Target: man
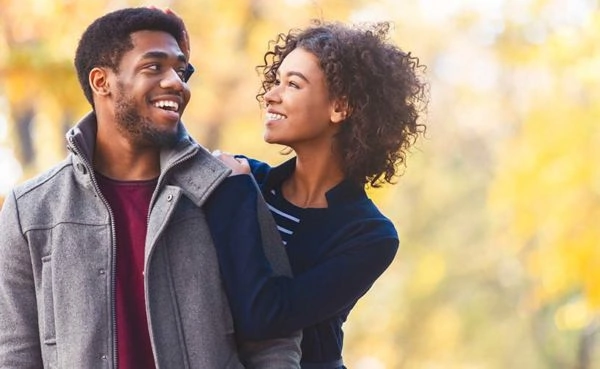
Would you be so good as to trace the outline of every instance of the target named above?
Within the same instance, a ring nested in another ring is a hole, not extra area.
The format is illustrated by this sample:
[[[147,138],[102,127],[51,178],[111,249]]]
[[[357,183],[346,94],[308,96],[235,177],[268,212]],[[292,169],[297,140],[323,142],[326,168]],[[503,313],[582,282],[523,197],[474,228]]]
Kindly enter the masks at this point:
[[[229,217],[261,230],[266,254],[271,256],[272,268],[280,274],[290,271],[274,227],[263,202],[249,176],[228,176],[230,171],[187,135],[180,118],[191,96],[186,81],[187,58],[179,47],[185,37],[183,24],[176,16],[148,8],[129,8],[110,13],[94,21],[83,34],[76,52],[75,64],[80,82],[93,111],[66,134],[70,156],[56,167],[14,189],[5,202],[0,217],[0,368],[244,368],[298,368],[299,336],[259,342],[246,341],[236,333],[227,296],[222,283],[212,234],[242,231],[235,228],[215,230],[214,212],[223,218],[223,209],[230,211]],[[238,207],[227,204],[221,208],[215,198],[228,199],[224,191],[231,191],[243,209],[256,208],[261,224],[244,221],[253,218],[235,212]]]

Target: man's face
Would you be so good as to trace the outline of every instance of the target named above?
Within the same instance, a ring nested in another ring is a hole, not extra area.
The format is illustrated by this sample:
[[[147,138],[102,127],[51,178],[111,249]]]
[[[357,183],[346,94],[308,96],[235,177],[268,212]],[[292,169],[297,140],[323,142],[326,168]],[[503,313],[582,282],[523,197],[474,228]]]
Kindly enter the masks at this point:
[[[131,34],[134,48],[124,54],[119,65],[118,73],[112,73],[110,77],[113,88],[115,118],[118,132],[129,140],[132,144],[142,147],[150,146],[167,147],[173,146],[177,141],[178,126],[183,112],[190,98],[190,91],[183,78],[187,66],[187,62],[176,41],[170,34],[159,31],[139,31]]]

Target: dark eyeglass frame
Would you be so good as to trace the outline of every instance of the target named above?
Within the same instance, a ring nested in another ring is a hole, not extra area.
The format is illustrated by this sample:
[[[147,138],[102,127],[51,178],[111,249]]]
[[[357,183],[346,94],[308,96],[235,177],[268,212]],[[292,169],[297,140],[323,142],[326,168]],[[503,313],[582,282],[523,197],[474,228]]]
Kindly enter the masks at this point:
[[[183,77],[184,82],[188,82],[192,75],[195,71],[195,69],[191,63],[188,63]]]

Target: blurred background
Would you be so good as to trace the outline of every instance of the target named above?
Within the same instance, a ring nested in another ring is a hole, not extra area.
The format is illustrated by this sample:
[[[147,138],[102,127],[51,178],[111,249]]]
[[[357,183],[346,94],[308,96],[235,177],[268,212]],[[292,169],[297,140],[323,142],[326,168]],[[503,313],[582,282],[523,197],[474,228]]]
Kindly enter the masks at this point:
[[[600,369],[600,0],[244,0],[148,1],[0,0],[0,203],[11,187],[50,167],[66,155],[64,134],[89,108],[77,83],[72,62],[78,38],[88,24],[108,11],[127,6],[171,7],[186,20],[191,38],[192,61],[197,70],[191,82],[193,96],[185,115],[186,126],[199,141],[209,148],[245,154],[276,164],[286,159],[277,147],[263,143],[261,111],[254,97],[260,83],[254,67],[261,62],[268,41],[287,29],[305,26],[314,18],[355,22],[386,20],[393,21],[392,39],[427,65],[427,77],[431,86],[427,136],[415,148],[397,185],[369,191],[378,205],[393,220],[401,236],[401,248],[393,264],[354,309],[346,326],[345,361],[351,369],[503,369]]]

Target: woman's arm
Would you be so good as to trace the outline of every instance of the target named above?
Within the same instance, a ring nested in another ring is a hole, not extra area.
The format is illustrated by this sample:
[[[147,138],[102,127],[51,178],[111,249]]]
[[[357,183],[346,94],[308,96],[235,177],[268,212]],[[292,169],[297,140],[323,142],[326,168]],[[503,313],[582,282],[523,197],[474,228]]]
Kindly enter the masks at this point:
[[[259,222],[256,215],[256,203],[243,200],[251,197],[237,196],[228,191],[217,191],[206,204],[208,221],[211,227],[226,288],[228,292],[238,334],[250,339],[260,339],[285,336],[290,333],[325,320],[353,305],[371,286],[392,261],[399,241],[383,228],[380,219],[367,220],[347,225],[348,231],[354,233],[343,244],[335,246],[338,251],[318,265],[295,277],[275,276],[265,255],[259,230]],[[225,216],[232,213],[222,207],[226,203],[237,208],[236,217]],[[235,228],[236,232],[227,231]]]
[[[244,333],[241,314],[245,303],[252,301],[254,290],[263,286],[266,278],[277,275],[291,275],[289,264],[282,244],[275,229],[262,235],[260,226],[257,220],[257,206],[260,202],[259,192],[252,177],[247,175],[228,177],[215,191],[204,207],[206,215],[217,252],[224,282],[235,324],[235,332],[240,351],[240,358],[247,367],[258,368],[299,368],[301,331],[290,331],[277,337],[262,337],[252,338]],[[248,259],[248,265],[243,264],[243,255],[233,255],[237,259],[233,268],[224,261],[223,255],[237,247],[240,242],[247,242],[260,250],[264,247],[267,258],[262,252],[260,260]]]

